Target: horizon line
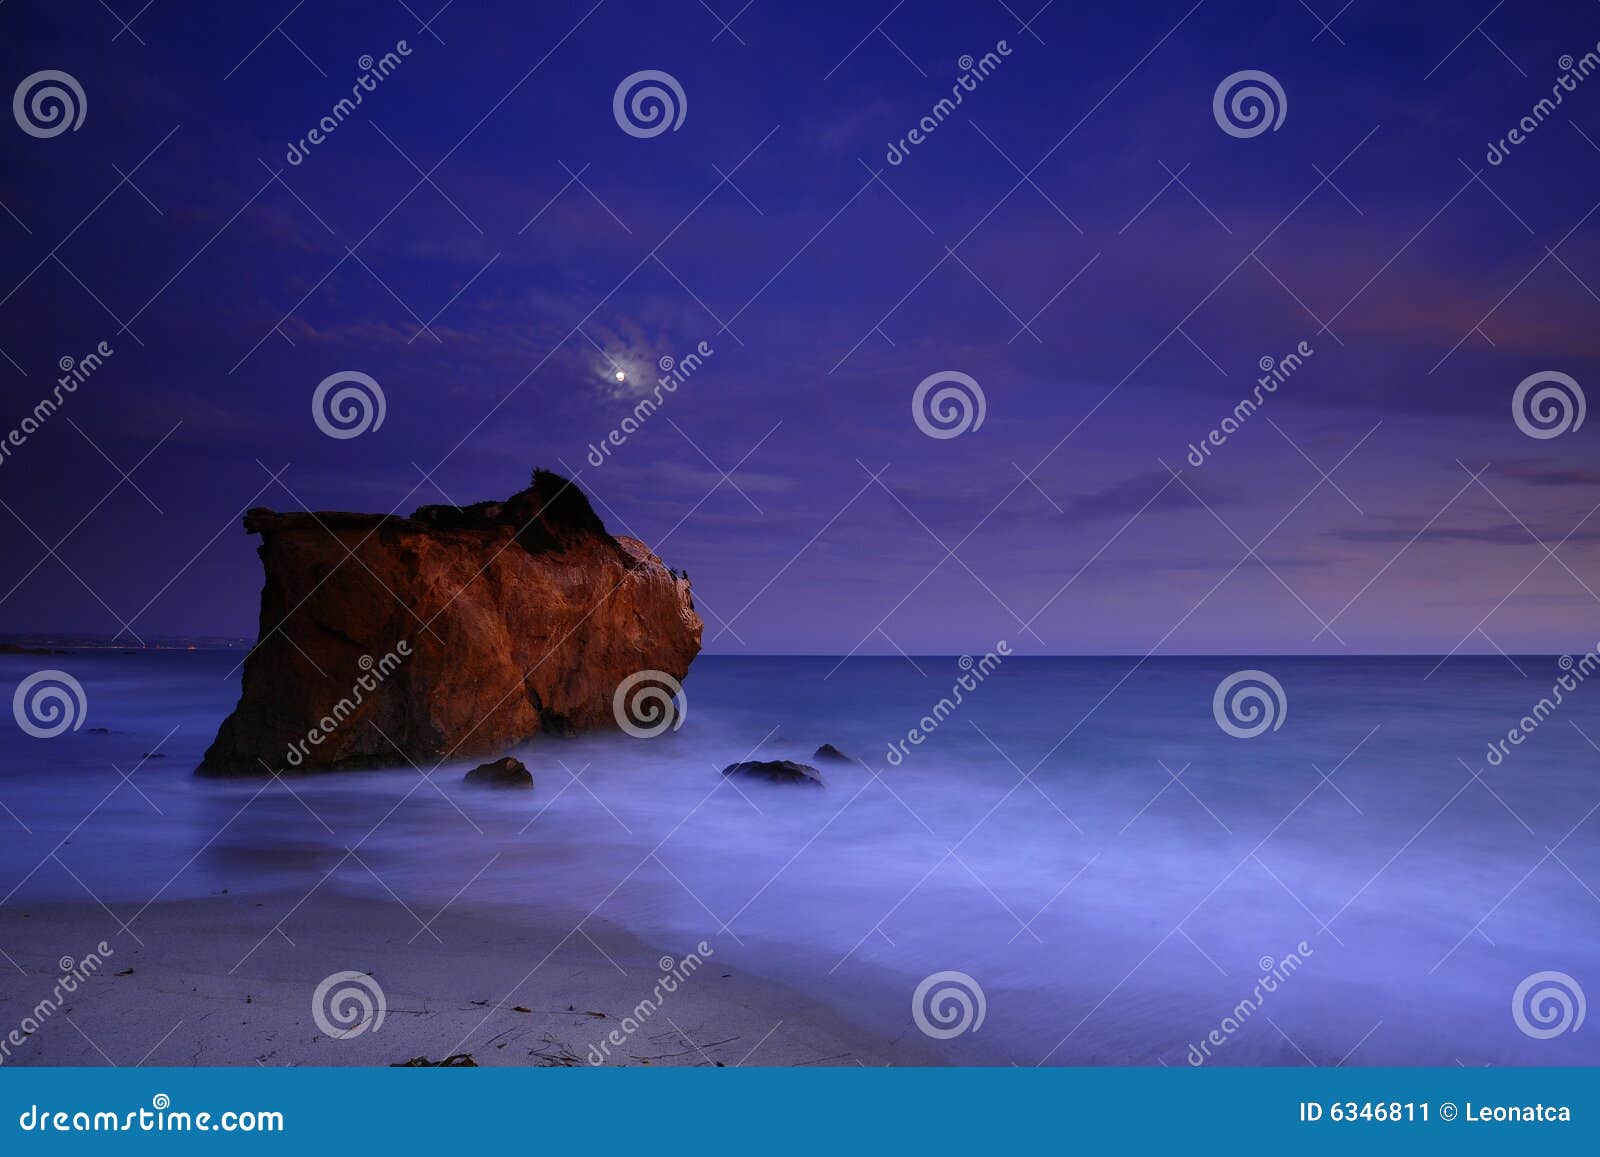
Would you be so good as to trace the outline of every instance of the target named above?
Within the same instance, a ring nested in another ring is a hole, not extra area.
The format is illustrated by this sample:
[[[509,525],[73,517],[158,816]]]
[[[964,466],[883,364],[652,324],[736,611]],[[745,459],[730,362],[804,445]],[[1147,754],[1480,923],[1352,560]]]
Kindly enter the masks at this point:
[[[1119,659],[1143,661],[1187,659],[1423,659],[1438,661],[1452,659],[1561,659],[1574,651],[1457,651],[1448,653],[1429,651],[1260,651],[1187,651],[1162,654],[1116,651],[1025,653],[1013,652],[1000,659]],[[109,636],[70,636],[66,638],[0,635],[0,645],[47,650],[130,652],[180,650],[237,652],[254,650],[258,644],[240,637],[240,643],[231,645],[220,636],[170,636],[139,643],[119,641]],[[869,652],[847,653],[823,651],[701,651],[695,658],[816,658],[842,662],[854,659],[955,660],[994,653],[962,650],[943,652]]]

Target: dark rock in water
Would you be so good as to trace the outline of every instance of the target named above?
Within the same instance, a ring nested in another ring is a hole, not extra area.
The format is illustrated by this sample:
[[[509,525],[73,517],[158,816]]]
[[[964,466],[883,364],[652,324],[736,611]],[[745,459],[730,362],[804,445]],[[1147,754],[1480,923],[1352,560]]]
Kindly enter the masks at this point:
[[[733,764],[723,769],[724,776],[737,775],[764,779],[770,782],[800,784],[822,787],[824,783],[820,774],[815,768],[790,760],[774,760],[770,761],[746,761]]]
[[[513,757],[507,756],[498,760],[478,766],[467,773],[463,782],[470,785],[495,788],[533,788],[534,782],[533,777],[523,763]]]
[[[700,648],[703,621],[694,611],[687,579],[677,578],[642,542],[609,534],[582,491],[561,476],[537,469],[530,487],[501,502],[421,507],[408,517],[377,514],[247,511],[243,529],[259,536],[264,575],[257,644],[244,663],[242,697],[203,759],[202,774],[241,774],[414,764],[451,758],[486,758],[539,734],[617,727],[613,703],[619,684],[637,673],[653,669],[681,682]]]
[[[144,752],[141,758],[146,759],[163,759],[167,757],[165,753],[155,752]]]
[[[830,743],[824,743],[815,750],[813,758],[820,760],[844,763],[852,763],[857,762],[842,752]]]

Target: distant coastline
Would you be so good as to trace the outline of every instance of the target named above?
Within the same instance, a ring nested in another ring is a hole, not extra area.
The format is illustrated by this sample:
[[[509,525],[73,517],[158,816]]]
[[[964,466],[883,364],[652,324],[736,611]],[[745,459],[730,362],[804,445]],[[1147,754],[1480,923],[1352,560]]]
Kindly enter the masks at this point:
[[[1193,651],[1140,654],[1127,651],[1015,654],[1013,661],[1074,659],[1139,660],[1149,661],[1178,659],[1217,660],[1244,658],[1299,660],[1304,659],[1409,659],[1437,661],[1444,658],[1483,659],[1555,659],[1573,649],[1543,651],[1518,650],[1505,653],[1491,650],[1458,650],[1448,657],[1444,652],[1416,651],[1353,652],[1341,651]],[[152,651],[249,651],[254,640],[240,636],[163,636],[146,638],[143,644],[115,640],[109,635],[54,634],[0,634],[0,654],[48,654],[75,651],[139,652]],[[775,651],[756,653],[703,650],[702,658],[811,658],[837,661],[843,659],[891,659],[904,662],[907,657],[897,652],[844,654],[834,651]],[[918,661],[956,661],[968,652],[914,653],[908,657]]]
[[[116,651],[121,652],[219,650],[248,650],[252,641],[242,637],[213,636],[148,638],[142,643],[115,640],[108,636],[76,635],[72,634],[50,635],[27,634],[23,635],[0,635],[0,654],[50,654],[74,651]]]

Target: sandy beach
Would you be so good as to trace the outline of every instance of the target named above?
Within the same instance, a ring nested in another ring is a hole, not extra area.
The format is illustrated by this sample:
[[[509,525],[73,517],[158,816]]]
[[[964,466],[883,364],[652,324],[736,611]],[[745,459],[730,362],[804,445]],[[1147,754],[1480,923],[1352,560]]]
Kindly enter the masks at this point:
[[[587,1064],[697,1066],[879,1065],[911,1061],[911,1043],[872,1039],[802,995],[727,966],[711,951],[668,993],[658,991],[666,956],[680,975],[696,945],[658,951],[597,920],[563,942],[572,924],[539,929],[495,909],[455,905],[423,927],[433,913],[410,915],[403,906],[323,892],[294,911],[277,932],[272,928],[300,897],[281,893],[239,893],[152,905],[125,930],[98,904],[10,906],[0,911],[0,965],[12,978],[0,987],[0,1036],[8,1036],[52,997],[65,963],[84,961],[103,941],[110,950],[101,967],[9,1050],[8,1065],[386,1065],[467,1054],[480,1066],[546,1066]],[[313,1016],[313,993],[324,978],[347,971],[371,974],[388,1006],[381,1026],[339,1040],[320,1030]],[[635,1020],[640,1003],[659,994],[659,1006]]]

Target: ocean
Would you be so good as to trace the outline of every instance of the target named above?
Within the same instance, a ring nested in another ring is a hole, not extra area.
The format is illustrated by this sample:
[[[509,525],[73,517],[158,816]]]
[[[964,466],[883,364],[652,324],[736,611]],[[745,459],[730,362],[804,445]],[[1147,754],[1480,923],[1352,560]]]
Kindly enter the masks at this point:
[[[511,922],[620,925],[660,952],[681,956],[705,940],[720,961],[788,986],[865,1028],[947,1063],[1150,1065],[1600,1065],[1600,1026],[1579,1027],[1584,994],[1600,994],[1600,686],[1578,683],[1555,710],[1525,721],[1564,671],[1554,657],[1478,658],[1004,658],[980,680],[956,658],[700,657],[683,686],[688,708],[678,729],[647,740],[616,733],[536,740],[515,749],[537,779],[533,793],[484,792],[460,784],[473,761],[265,781],[196,779],[191,772],[237,697],[239,650],[0,655],[0,685],[10,691],[39,668],[62,668],[82,683],[88,707],[81,728],[45,740],[0,727],[0,896],[21,909],[61,902],[103,904],[109,935],[153,900],[327,890],[401,902],[426,918],[448,903],[493,907]],[[821,764],[824,790],[724,779],[721,767],[750,758],[808,759],[825,742],[862,762]],[[1276,679],[1270,726],[1221,725],[1213,700],[1220,683],[1245,668]],[[1517,726],[1525,733],[1490,762],[1489,745]],[[287,913],[262,909],[262,933]]]

